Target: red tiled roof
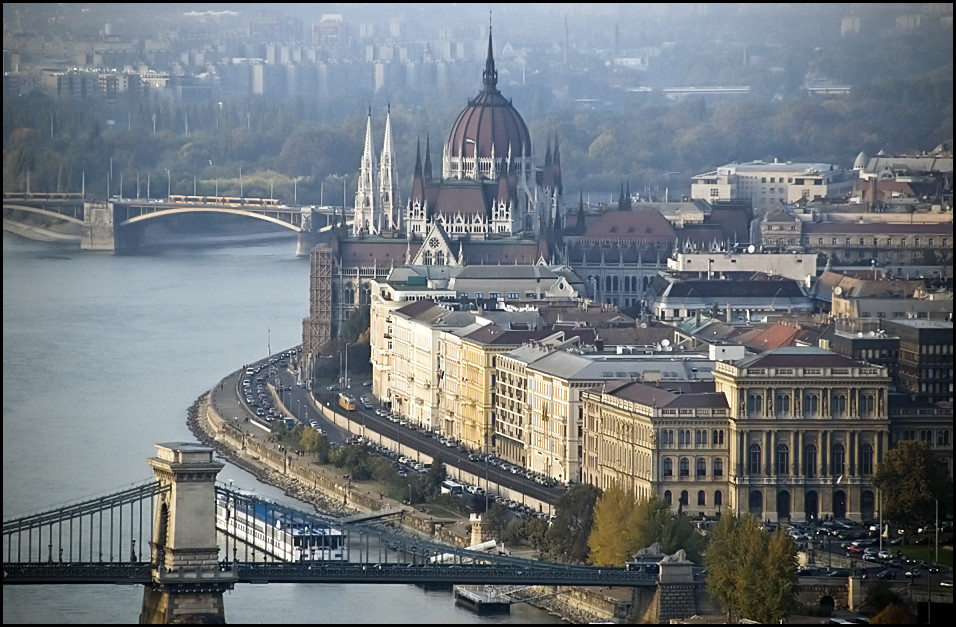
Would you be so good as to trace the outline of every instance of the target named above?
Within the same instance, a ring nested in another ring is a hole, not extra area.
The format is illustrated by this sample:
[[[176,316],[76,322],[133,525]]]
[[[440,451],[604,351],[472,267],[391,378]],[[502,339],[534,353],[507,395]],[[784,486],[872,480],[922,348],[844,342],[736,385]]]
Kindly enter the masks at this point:
[[[649,240],[665,240],[673,243],[676,233],[670,222],[659,212],[655,210],[636,210],[634,211],[607,211],[588,227],[581,239],[585,241],[624,240],[644,241]]]

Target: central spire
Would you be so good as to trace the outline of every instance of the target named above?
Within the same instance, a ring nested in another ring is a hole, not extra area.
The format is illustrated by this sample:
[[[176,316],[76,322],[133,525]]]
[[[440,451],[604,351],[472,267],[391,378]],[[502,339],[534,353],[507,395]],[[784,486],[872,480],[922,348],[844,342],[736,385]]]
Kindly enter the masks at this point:
[[[494,63],[493,55],[492,36],[491,14],[489,11],[489,34],[488,49],[485,69],[483,73],[483,77],[484,91],[497,91],[496,87],[498,78]]]

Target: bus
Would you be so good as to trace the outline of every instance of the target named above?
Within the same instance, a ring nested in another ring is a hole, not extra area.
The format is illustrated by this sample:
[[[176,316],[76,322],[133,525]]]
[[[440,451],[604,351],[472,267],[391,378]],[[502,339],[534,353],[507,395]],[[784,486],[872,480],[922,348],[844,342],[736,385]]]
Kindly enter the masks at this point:
[[[351,396],[344,393],[340,393],[338,400],[339,406],[347,411],[354,411],[356,408],[355,399]]]
[[[464,493],[464,486],[461,484],[451,480],[446,480],[441,483],[441,494],[447,494],[460,495]]]

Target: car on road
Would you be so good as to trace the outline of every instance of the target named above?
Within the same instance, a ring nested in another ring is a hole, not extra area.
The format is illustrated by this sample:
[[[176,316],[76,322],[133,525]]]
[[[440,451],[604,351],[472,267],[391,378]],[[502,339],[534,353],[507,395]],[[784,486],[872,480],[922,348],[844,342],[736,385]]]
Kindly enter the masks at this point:
[[[952,588],[953,586],[953,580],[949,579],[947,580],[941,580],[939,584],[939,586]]]
[[[877,555],[879,559],[884,561],[893,559],[893,555],[892,552],[884,550],[880,550]]]
[[[891,580],[895,579],[895,571],[888,569],[884,569],[876,574],[876,577],[880,579],[886,579]]]
[[[914,569],[908,570],[904,573],[904,577],[909,578],[918,578],[922,576],[921,571],[917,568],[912,568]]]

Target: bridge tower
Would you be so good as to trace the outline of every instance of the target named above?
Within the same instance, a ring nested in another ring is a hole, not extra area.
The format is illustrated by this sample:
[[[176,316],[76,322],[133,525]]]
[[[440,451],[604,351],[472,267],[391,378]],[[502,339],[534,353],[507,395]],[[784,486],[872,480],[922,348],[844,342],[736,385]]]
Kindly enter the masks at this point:
[[[140,624],[175,624],[180,623],[225,624],[223,592],[232,589],[238,578],[233,571],[223,569],[219,563],[216,523],[215,478],[224,465],[213,461],[213,449],[194,443],[175,442],[157,445],[157,456],[148,460],[159,481],[170,486],[170,490],[157,498],[154,508],[154,534],[151,544],[152,584],[145,589]]]

